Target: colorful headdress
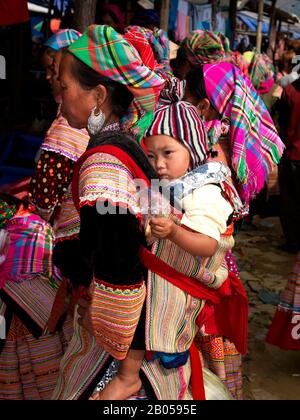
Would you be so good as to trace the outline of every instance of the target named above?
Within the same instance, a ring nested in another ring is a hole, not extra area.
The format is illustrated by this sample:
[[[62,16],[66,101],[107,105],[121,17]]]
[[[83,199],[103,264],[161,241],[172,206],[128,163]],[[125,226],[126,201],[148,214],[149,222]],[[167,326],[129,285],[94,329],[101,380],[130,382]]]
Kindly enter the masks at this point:
[[[121,35],[112,28],[104,25],[91,25],[85,31],[81,38],[69,47],[69,51],[78,59],[93,69],[98,73],[115,81],[127,86],[134,96],[133,104],[129,111],[125,128],[133,127],[134,123],[139,130],[139,134],[143,133],[151,121],[157,102],[160,91],[164,84],[164,80],[143,63],[135,48]]]
[[[226,37],[219,33],[215,33],[210,31],[200,30],[195,30],[188,35],[182,42],[180,46],[180,51],[187,60],[193,65],[201,64],[218,62],[223,61],[228,57],[229,49],[229,44]]]
[[[220,63],[218,64],[208,64],[203,66],[206,93],[212,105],[220,114],[223,118],[227,118],[230,123],[231,162],[237,178],[241,185],[240,193],[242,199],[247,202],[262,189],[266,180],[274,165],[278,163],[285,147],[279,137],[268,110],[248,79],[244,77],[240,70],[235,66],[229,63]]]
[[[191,169],[194,169],[206,161],[207,157],[208,147],[206,132],[203,125],[196,108],[192,105],[183,101],[179,101],[170,105],[166,105],[160,108],[155,112],[153,122],[146,132],[144,137],[148,137],[158,135],[165,135],[173,138],[179,141],[190,151],[191,159]]]
[[[128,26],[125,31],[125,36],[130,42],[130,37],[135,34],[139,33],[149,44],[153,52],[155,61],[155,72],[165,78],[172,77],[173,74],[170,65],[170,42],[167,34],[164,30],[156,28],[152,31],[146,28],[138,26]]]
[[[68,47],[74,42],[80,38],[82,34],[79,32],[73,29],[64,29],[59,31],[53,35],[46,41],[45,46],[46,46],[56,51],[58,51],[64,48]]]
[[[153,50],[150,43],[147,35],[148,32],[151,33],[151,31],[146,29],[135,26],[127,27],[125,31],[124,37],[129,43],[135,47],[139,54],[141,58],[143,63],[152,70],[155,70],[156,64]]]
[[[261,54],[257,52],[254,52],[251,62],[249,66],[249,76],[254,86],[260,94],[268,93],[274,83],[275,68],[270,58],[265,54]]]

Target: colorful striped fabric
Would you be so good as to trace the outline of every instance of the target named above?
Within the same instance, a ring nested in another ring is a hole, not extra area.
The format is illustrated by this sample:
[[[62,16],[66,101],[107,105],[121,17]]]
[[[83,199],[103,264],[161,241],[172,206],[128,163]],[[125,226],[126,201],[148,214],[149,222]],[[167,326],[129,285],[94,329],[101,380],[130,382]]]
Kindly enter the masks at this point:
[[[147,288],[146,345],[147,350],[171,353],[180,353],[189,349],[196,335],[198,328],[195,321],[203,308],[205,301],[193,298],[192,296],[176,287],[155,272],[149,271]],[[169,240],[161,240],[154,243],[152,247],[152,253],[162,261],[180,273],[192,278],[213,289],[218,289],[226,280],[228,276],[228,269],[224,259],[227,252],[232,249],[234,242],[233,237],[223,234],[218,244],[218,248],[214,256],[210,258],[196,257],[193,256]]]
[[[3,289],[6,294],[21,308],[26,312],[35,323],[37,325],[43,330],[45,329],[50,316],[55,297],[60,283],[56,278],[53,278],[53,282],[51,284],[49,277],[39,274],[37,275],[33,275],[25,280],[17,282],[7,281]]]
[[[122,360],[126,357],[134,336],[139,320],[146,294],[146,290],[144,282],[133,286],[115,286],[98,280],[94,283],[93,296],[93,302],[91,306],[90,315],[95,338],[99,345],[112,356],[118,360]]]
[[[75,162],[85,151],[87,147],[89,140],[89,135],[85,129],[80,130],[72,128],[67,122],[60,112],[47,132],[41,147],[42,150],[48,151],[52,151],[62,155]]]
[[[202,336],[198,333],[196,340],[198,348],[203,358],[203,364],[209,368],[215,375],[219,377],[226,386],[235,400],[243,400],[242,373],[242,356],[236,349],[233,343],[232,343],[227,339],[221,336]]]
[[[57,242],[68,239],[72,239],[78,237],[80,229],[80,218],[76,209],[73,201],[71,183],[64,197],[60,212],[54,223],[53,230],[55,237],[55,242]]]
[[[53,35],[46,41],[45,46],[46,46],[56,51],[58,51],[69,46],[74,42],[81,37],[81,33],[73,29],[62,29],[57,32]]]
[[[60,367],[60,373],[56,388],[52,396],[52,400],[77,400],[102,371],[104,377],[106,373],[105,367],[112,358],[97,344],[96,339],[78,324],[77,319],[77,311],[75,311],[75,317],[74,325],[75,331],[69,346],[62,360]],[[142,369],[150,383],[156,396],[160,400],[192,400],[191,392],[189,386],[191,375],[191,370],[190,359],[186,364],[179,369],[166,369],[156,360],[152,362],[148,362],[144,359]]]
[[[54,334],[50,334],[46,333],[36,340],[20,319],[13,315],[13,316],[4,346],[0,354],[0,400],[49,400],[57,383],[59,370],[60,361],[72,335],[72,321],[69,317],[62,327],[62,331]]]
[[[204,65],[204,77],[206,92],[211,104],[220,114],[222,118],[227,118],[230,123],[231,161],[232,167],[239,182],[239,192],[243,200],[247,202],[261,190],[273,168],[279,161],[284,149],[284,145],[280,139],[269,113],[266,107],[248,79],[244,77],[239,69],[230,63],[221,63]]]
[[[191,170],[202,164],[207,159],[208,145],[208,141],[204,127],[197,110],[194,106],[186,102],[179,101],[169,105],[162,106],[155,112],[153,122],[147,130],[144,137],[148,137],[158,135],[165,135],[173,138],[183,143],[185,147],[189,150],[191,157]]]
[[[277,346],[285,350],[300,350],[300,339],[299,335],[300,327],[300,252],[299,252],[295,263],[289,276],[287,284],[281,295],[279,304],[271,325],[267,338],[267,342]]]
[[[23,212],[23,214],[15,216],[8,221],[6,225],[6,230],[9,234],[10,238],[10,245],[7,253],[5,262],[1,266],[1,271],[0,288],[4,286],[7,281],[21,281],[31,278],[36,274],[43,274],[51,278],[55,271],[52,261],[53,239],[51,227],[43,220],[38,216],[29,212]]]
[[[131,127],[137,123],[137,127],[144,129],[143,125],[145,121],[142,117],[148,118],[147,113],[152,113],[156,106],[158,99],[159,93],[164,84],[164,80],[162,79],[148,67],[144,65],[140,57],[136,51],[126,39],[112,28],[108,26],[98,25],[91,25],[85,31],[82,37],[69,47],[69,52],[100,74],[122,84],[127,86],[134,96],[133,104],[128,112],[127,119],[125,123],[126,128]]]
[[[140,213],[139,201],[135,186],[133,182],[133,176],[125,165],[118,159],[112,155],[100,153],[95,153],[87,158],[81,167],[80,172],[79,192],[80,198],[80,206],[87,204],[94,204],[97,202],[109,201],[114,207],[118,205],[136,215]]]

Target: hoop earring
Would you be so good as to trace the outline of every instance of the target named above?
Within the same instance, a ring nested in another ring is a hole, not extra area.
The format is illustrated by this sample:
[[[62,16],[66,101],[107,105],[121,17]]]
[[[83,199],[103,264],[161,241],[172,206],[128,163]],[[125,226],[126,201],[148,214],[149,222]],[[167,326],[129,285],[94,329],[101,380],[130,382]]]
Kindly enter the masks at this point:
[[[94,135],[100,132],[105,122],[105,115],[101,109],[97,109],[96,105],[92,110],[87,123],[87,128],[90,133],[90,134]]]

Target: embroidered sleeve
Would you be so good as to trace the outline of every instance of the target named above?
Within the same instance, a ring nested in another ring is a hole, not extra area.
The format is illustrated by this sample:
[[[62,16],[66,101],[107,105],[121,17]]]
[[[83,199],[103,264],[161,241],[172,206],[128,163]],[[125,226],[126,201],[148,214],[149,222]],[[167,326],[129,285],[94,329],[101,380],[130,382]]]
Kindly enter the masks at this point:
[[[126,166],[118,159],[108,154],[99,153],[95,153],[86,160],[83,164],[80,171],[79,190],[80,202],[80,206],[89,205],[93,205],[97,202],[100,206],[104,203],[127,210],[134,214],[139,213],[138,199],[132,175]]]
[[[73,167],[74,163],[66,157],[54,152],[49,152],[43,150],[37,163],[35,171],[30,184],[29,193],[30,201],[39,209],[49,211],[50,214],[54,210],[56,206],[61,204],[65,193],[72,179]]]

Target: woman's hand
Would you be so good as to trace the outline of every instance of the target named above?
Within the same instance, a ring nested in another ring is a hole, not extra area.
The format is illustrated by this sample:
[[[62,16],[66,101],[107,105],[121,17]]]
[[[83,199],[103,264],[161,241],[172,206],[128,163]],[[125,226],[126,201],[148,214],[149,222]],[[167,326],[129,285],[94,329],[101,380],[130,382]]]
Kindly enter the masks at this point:
[[[164,217],[156,217],[150,219],[151,232],[153,237],[160,239],[172,239],[175,235],[178,228],[178,227],[171,219]]]

